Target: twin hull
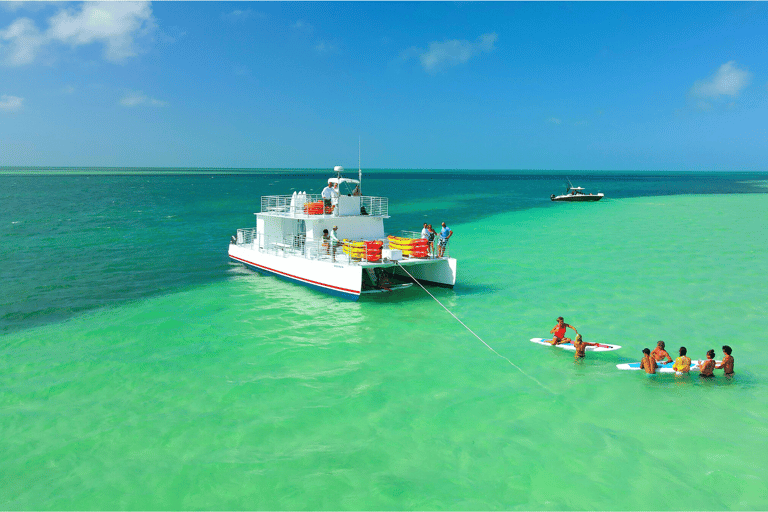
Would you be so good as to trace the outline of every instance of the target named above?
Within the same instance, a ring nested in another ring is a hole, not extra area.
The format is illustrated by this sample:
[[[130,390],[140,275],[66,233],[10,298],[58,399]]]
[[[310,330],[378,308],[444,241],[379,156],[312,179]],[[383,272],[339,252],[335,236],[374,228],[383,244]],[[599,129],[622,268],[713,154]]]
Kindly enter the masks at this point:
[[[245,246],[229,244],[229,256],[233,261],[241,263],[254,270],[275,275],[336,296],[355,301],[359,299],[361,293],[364,269],[362,265],[353,265],[271,254]],[[402,266],[407,268],[408,272],[421,282],[451,287],[455,284],[456,270],[456,260],[452,258],[402,262]],[[378,267],[395,266],[394,264],[379,264]],[[399,275],[407,275],[400,269],[395,269]]]

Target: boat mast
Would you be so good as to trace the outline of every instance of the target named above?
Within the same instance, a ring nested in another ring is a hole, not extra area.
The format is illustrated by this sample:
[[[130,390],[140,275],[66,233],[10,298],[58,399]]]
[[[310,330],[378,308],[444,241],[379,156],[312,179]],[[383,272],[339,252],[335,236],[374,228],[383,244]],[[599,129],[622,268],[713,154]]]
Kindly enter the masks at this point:
[[[358,162],[359,172],[358,181],[359,181],[358,185],[361,196],[362,194],[362,188],[361,184],[362,180],[362,176],[361,165],[360,166],[361,159],[360,154],[361,156],[360,147],[360,136],[359,138],[359,155]]]

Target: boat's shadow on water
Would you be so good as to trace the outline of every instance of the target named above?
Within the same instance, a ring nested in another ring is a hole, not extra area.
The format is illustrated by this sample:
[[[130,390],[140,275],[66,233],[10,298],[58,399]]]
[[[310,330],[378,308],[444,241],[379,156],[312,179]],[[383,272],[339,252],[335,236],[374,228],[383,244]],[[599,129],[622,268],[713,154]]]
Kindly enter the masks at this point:
[[[433,296],[439,300],[449,298],[454,300],[459,299],[463,296],[469,296],[487,294],[493,293],[501,289],[491,285],[476,285],[458,284],[452,288],[436,286],[426,286],[426,290]],[[394,291],[390,293],[363,294],[358,301],[368,303],[381,303],[400,302],[425,298],[430,298],[428,294],[419,285],[415,284],[408,288]]]

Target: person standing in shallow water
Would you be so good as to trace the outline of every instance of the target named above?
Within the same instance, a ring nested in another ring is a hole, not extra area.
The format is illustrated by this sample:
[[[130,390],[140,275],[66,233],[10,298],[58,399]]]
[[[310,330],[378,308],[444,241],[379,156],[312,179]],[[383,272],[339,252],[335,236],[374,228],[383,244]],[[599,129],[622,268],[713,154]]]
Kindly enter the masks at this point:
[[[598,346],[598,343],[586,342],[582,341],[582,335],[578,334],[577,335],[573,343],[575,350],[575,359],[578,360],[585,357],[586,348],[589,346]]]
[[[557,325],[549,333],[554,335],[551,341],[551,345],[556,345],[562,343],[567,343],[573,341],[570,339],[565,337],[566,328],[571,328],[578,336],[578,332],[575,327],[565,323],[563,317],[557,317]]]
[[[656,361],[651,357],[650,349],[644,347],[643,351],[643,357],[640,363],[640,368],[645,370],[649,374],[655,374],[657,367]]]
[[[710,377],[714,377],[714,371],[716,364],[715,357],[715,353],[713,349],[710,349],[707,353],[707,359],[703,361],[700,365],[700,377],[706,378]]]
[[[734,375],[734,359],[731,354],[732,350],[730,346],[724,345],[722,348],[724,355],[721,365],[716,365],[715,369],[723,369],[726,376]]]
[[[679,352],[679,357],[675,361],[673,365],[673,370],[677,373],[675,374],[681,375],[690,371],[691,359],[687,355],[687,351],[686,347],[680,347]]]

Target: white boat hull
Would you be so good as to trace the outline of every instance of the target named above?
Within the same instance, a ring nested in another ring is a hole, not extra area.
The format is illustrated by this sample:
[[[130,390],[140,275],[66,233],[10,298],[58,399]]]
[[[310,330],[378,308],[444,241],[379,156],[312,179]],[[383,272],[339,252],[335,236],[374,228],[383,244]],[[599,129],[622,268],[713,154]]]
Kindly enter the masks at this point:
[[[281,255],[255,249],[250,245],[239,245],[232,243],[229,247],[229,258],[261,273],[270,274],[335,296],[354,301],[358,300],[363,290],[363,268],[386,268],[395,267],[395,274],[407,279],[409,274],[422,283],[450,287],[454,286],[456,278],[456,260],[452,258],[432,259],[408,259],[398,262],[384,262],[374,263],[360,262],[349,264],[342,261],[335,262],[294,257],[289,254]]]
[[[350,300],[357,300],[361,294],[362,274],[362,266],[350,266],[323,261],[270,254],[246,247],[230,244],[229,251],[229,257],[234,261],[239,262],[254,270],[264,273],[270,274],[337,296]]]

